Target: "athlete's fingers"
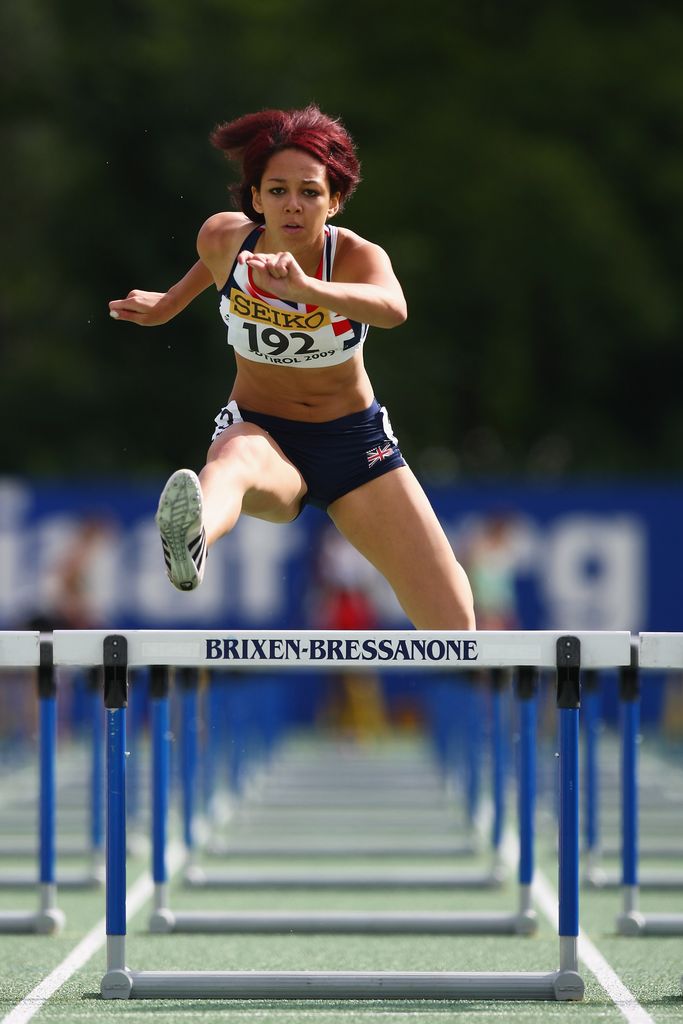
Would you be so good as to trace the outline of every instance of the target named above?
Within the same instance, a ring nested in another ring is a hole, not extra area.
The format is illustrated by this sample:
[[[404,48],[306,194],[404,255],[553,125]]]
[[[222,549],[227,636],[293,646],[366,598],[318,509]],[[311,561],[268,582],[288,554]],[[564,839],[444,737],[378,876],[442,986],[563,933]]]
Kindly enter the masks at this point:
[[[140,310],[134,306],[130,299],[122,299],[118,300],[113,300],[109,302],[110,317],[117,319],[126,320],[132,319],[139,315]]]
[[[260,270],[273,278],[279,279],[287,276],[288,271],[287,262],[280,259],[283,254],[248,254],[243,262],[250,267]]]
[[[111,316],[115,319],[125,320],[141,324],[146,323],[150,318],[150,314],[156,308],[165,293],[149,292],[134,289],[123,299],[111,300],[108,305]]]

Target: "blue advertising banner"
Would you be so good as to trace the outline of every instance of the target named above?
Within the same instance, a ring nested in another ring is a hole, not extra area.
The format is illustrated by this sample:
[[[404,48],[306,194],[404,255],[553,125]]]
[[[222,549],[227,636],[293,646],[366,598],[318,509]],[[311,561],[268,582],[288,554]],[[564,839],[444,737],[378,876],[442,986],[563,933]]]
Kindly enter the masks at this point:
[[[339,552],[327,548],[327,518],[311,508],[285,527],[243,517],[234,532],[211,549],[204,585],[190,595],[176,592],[165,578],[159,541],[153,518],[160,487],[128,483],[52,484],[8,479],[0,480],[0,626],[13,629],[33,615],[83,615],[94,624],[106,623],[126,627],[301,627],[313,624],[309,596],[326,555],[338,560]],[[507,615],[521,628],[683,630],[683,546],[678,542],[683,515],[683,487],[634,485],[552,486],[457,485],[429,490],[430,497],[459,558],[466,564],[479,598],[480,614]],[[391,628],[405,627],[405,619],[380,579],[354,565],[352,570],[372,590],[381,624]]]
[[[39,615],[62,625],[122,628],[315,628],[327,626],[320,599],[331,587],[348,585],[366,591],[378,626],[403,629],[408,624],[385,582],[337,536],[322,513],[309,508],[292,524],[277,526],[244,517],[232,534],[211,548],[203,587],[189,594],[177,592],[166,580],[159,540],[153,517],[162,481],[140,484],[130,482],[54,483],[7,478],[0,481],[0,628],[20,628]],[[683,548],[678,539],[683,516],[683,485],[613,484],[561,484],[553,485],[460,484],[429,489],[430,498],[460,560],[467,566],[477,598],[478,625],[485,628],[683,630]]]

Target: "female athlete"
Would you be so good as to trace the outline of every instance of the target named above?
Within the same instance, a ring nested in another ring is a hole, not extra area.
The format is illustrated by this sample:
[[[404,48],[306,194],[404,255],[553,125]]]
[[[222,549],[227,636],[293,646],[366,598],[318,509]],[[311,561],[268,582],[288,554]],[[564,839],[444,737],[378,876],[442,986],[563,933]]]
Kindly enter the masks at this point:
[[[199,260],[166,294],[136,290],[109,304],[112,317],[150,327],[167,322],[212,282],[218,290],[221,314],[236,361],[236,374],[226,405],[220,410],[206,462],[198,475],[186,468],[173,473],[160,496],[157,518],[169,579],[179,590],[193,590],[203,578],[208,547],[233,528],[242,513],[280,524],[295,520],[306,502],[326,510],[336,527],[387,579],[408,618],[417,629],[458,630],[475,628],[471,587],[422,489],[403,458],[386,410],[376,399],[362,359],[368,326],[391,330],[406,321],[406,301],[386,252],[352,231],[331,223],[361,179],[353,141],[341,123],[312,105],[298,111],[266,110],[217,126],[210,141],[241,167],[241,182],[236,188],[241,212],[221,212],[210,217],[200,229],[197,244]]]

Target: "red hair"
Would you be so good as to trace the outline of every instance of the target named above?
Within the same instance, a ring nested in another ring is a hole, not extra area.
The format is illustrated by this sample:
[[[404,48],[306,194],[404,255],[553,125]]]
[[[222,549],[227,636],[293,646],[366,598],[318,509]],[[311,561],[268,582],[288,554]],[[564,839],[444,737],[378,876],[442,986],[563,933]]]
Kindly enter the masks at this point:
[[[322,113],[315,104],[302,109],[286,111],[271,109],[245,115],[235,120],[218,125],[210,135],[211,144],[225,153],[229,159],[241,165],[242,181],[231,189],[239,207],[251,220],[262,223],[265,218],[252,207],[252,186],[259,189],[268,162],[275,153],[288,148],[302,149],[326,166],[331,192],[340,194],[340,209],[360,181],[360,166],[352,139],[340,121]]]

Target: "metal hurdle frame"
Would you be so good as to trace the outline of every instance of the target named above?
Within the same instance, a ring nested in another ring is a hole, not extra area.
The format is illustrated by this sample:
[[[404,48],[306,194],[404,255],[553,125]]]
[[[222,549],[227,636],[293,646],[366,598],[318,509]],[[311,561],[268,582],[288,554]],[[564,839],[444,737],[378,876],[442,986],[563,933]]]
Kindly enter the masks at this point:
[[[150,931],[161,933],[248,933],[471,934],[533,934],[537,927],[537,916],[532,904],[531,887],[533,875],[534,841],[536,712],[535,701],[537,670],[531,667],[518,670],[517,687],[520,711],[519,776],[519,892],[517,909],[512,911],[430,912],[264,912],[174,911],[170,906],[165,854],[167,838],[166,817],[169,805],[168,668],[156,666],[151,669],[152,684],[153,850],[154,909],[149,922]],[[218,885],[235,888],[377,889],[394,887],[459,888],[462,876],[441,873],[366,875],[333,874],[271,875],[233,872],[219,877]],[[502,829],[502,812],[494,816],[494,829]],[[494,836],[494,850],[499,846],[500,837]],[[477,876],[471,875],[470,887],[474,887]],[[498,780],[497,792],[502,789],[502,781]],[[188,822],[184,821],[187,842]]]
[[[0,635],[0,667],[37,667],[39,700],[39,775],[40,779],[39,820],[39,879],[32,882],[32,888],[38,886],[39,906],[38,911],[0,911],[0,934],[17,933],[54,934],[63,929],[66,915],[57,906],[57,893],[55,877],[55,768],[56,746],[56,690],[52,642],[37,632],[25,631]]]
[[[654,633],[644,632],[639,635],[638,645],[635,649],[630,698],[625,709],[624,745],[622,759],[623,794],[622,799],[625,820],[622,880],[623,908],[617,919],[616,925],[619,933],[626,936],[669,935],[683,935],[683,913],[644,913],[639,910],[638,841],[637,815],[638,809],[637,764],[639,717],[639,669],[683,669],[683,633]]]
[[[100,631],[55,632],[55,660],[60,664],[104,664],[107,730],[107,970],[100,987],[104,998],[376,999],[500,999],[581,1000],[585,989],[578,968],[579,835],[578,820],[578,724],[581,666],[604,667],[625,664],[630,660],[630,634],[623,632],[565,634],[553,631],[460,633],[400,631],[364,634],[313,631],[280,633],[249,631],[229,634],[195,631],[133,631],[118,633]],[[389,652],[395,665],[430,667],[466,667],[473,662],[486,667],[514,667],[520,664],[557,669],[560,727],[559,910],[559,969],[549,972],[380,972],[137,971],[126,966],[125,745],[128,665],[150,664],[203,665],[214,652],[242,667],[321,667],[321,663],[348,668],[365,668],[373,661],[387,667],[380,655]]]

